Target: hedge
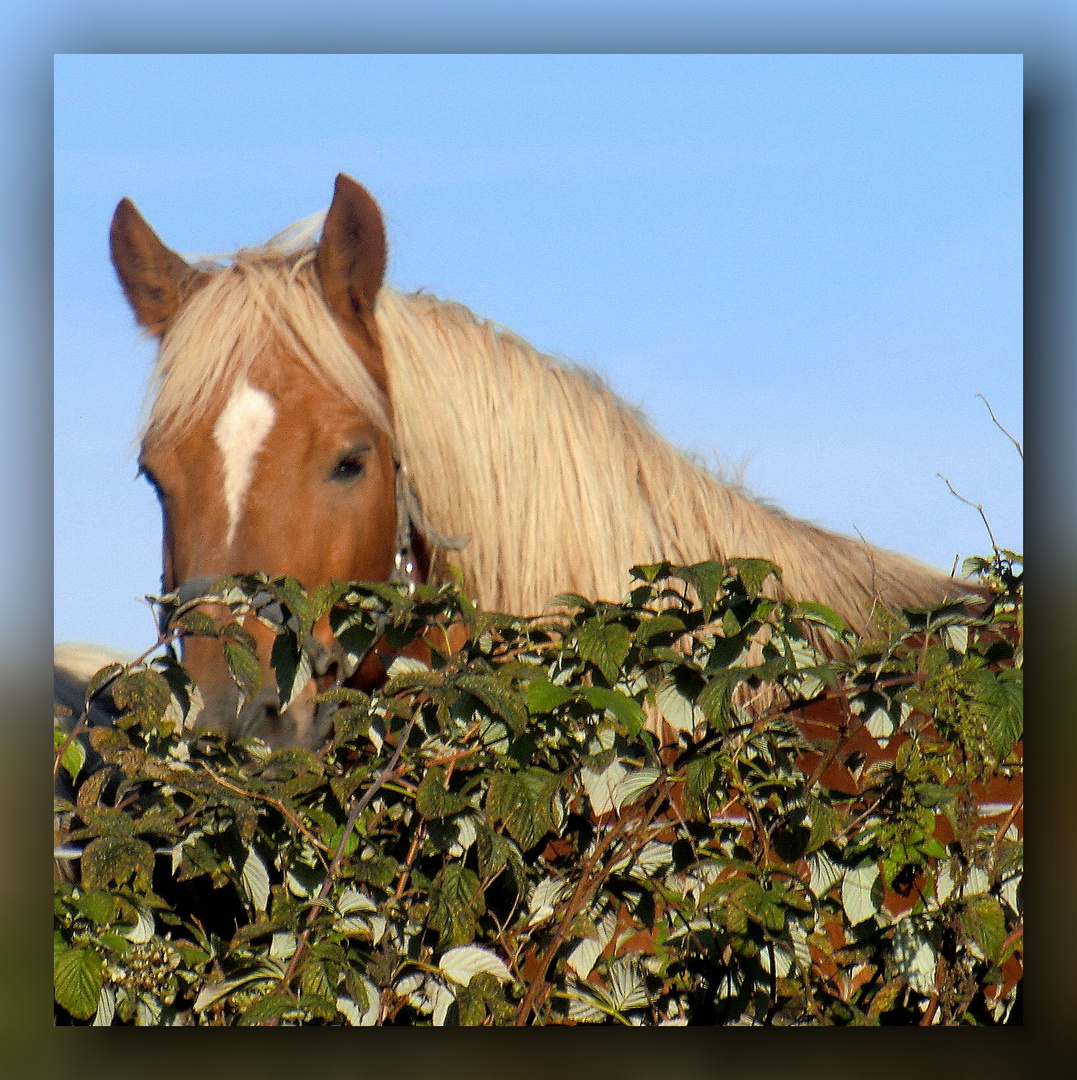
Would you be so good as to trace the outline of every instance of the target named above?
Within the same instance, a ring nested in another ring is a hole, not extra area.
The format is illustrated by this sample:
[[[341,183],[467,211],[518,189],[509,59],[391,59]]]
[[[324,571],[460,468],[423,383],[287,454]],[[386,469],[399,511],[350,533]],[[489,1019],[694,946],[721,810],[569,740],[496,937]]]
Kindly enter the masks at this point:
[[[221,627],[181,608],[153,658],[100,671],[87,690],[87,703],[111,693],[119,719],[88,732],[57,716],[57,765],[73,794],[58,800],[55,966],[56,1023],[106,1025],[762,1025],[995,1024],[1021,1022],[1022,643],[1020,558],[1004,550],[967,566],[993,585],[996,599],[975,615],[956,605],[895,616],[885,643],[861,644],[820,604],[768,600],[763,584],[780,569],[760,560],[634,567],[634,588],[621,605],[562,595],[557,616],[524,619],[476,610],[462,588],[353,583],[306,593],[292,580],[255,575],[220,580],[214,589],[236,618]],[[318,752],[227,741],[187,727],[194,688],[172,645],[180,629],[222,637],[238,686],[252,694],[259,678],[241,618],[260,617],[279,633],[273,655],[283,698],[306,677],[304,642],[324,614],[354,662],[384,633],[395,653],[422,637],[430,662],[395,656],[381,689],[368,693],[335,685],[321,699],[335,707],[332,742]],[[454,624],[466,627],[468,640],[454,653],[444,645]],[[826,661],[819,642],[840,643],[849,658]]]

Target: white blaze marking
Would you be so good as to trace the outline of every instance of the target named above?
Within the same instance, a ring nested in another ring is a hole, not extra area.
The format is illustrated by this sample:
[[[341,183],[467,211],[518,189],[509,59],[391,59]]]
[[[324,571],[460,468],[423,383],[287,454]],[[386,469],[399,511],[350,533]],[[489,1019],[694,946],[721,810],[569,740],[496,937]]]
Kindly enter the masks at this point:
[[[224,492],[229,518],[227,546],[233,542],[253,474],[255,459],[275,421],[276,411],[271,396],[241,380],[237,385],[218,419],[213,432],[214,440],[222,453],[224,472]]]

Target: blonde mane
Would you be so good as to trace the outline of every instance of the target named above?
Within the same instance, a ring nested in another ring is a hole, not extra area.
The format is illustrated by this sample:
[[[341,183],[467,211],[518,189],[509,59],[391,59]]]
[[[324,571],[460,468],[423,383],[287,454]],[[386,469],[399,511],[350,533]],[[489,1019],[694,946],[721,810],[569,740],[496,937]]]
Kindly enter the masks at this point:
[[[390,380],[391,411],[324,305],[309,249],[285,254],[264,249],[239,252],[230,267],[217,269],[191,297],[165,336],[154,375],[155,392],[146,429],[183,427],[248,369],[256,356],[271,343],[287,346],[311,373],[325,380],[386,430],[391,412],[398,454],[433,532],[471,538],[451,559],[463,571],[469,592],[487,609],[523,614],[540,613],[556,593],[572,591],[594,598],[620,599],[629,585],[629,566],[666,559],[679,564],[738,556],[764,556],[783,567],[782,594],[825,602],[839,612],[857,633],[871,629],[873,608],[925,605],[968,592],[967,586],[919,563],[786,516],[720,481],[676,450],[593,373],[557,361],[459,304],[424,294],[404,295],[383,287],[376,315]],[[435,559],[435,574],[444,574],[445,553]]]

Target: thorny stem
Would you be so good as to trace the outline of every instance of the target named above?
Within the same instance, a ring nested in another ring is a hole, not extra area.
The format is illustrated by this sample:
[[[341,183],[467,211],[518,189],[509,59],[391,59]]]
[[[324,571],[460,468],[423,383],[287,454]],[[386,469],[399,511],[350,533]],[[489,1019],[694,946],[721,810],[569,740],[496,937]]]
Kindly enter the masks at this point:
[[[347,817],[335,854],[317,895],[317,900],[322,901],[328,896],[344,855],[349,838],[362,812],[385,783],[393,777],[401,755],[414,725],[417,714],[417,709],[408,720],[399,738],[394,752],[386,766],[363,795],[353,806]],[[307,917],[307,924],[301,935],[288,967],[279,984],[282,989],[288,986],[295,974],[312,930],[312,926],[321,905],[316,903],[311,905]],[[267,1026],[277,1026],[277,1017],[267,1021]]]
[[[221,786],[247,798],[259,799],[273,806],[305,836],[315,848],[325,853],[333,850],[315,837],[303,823],[301,819],[287,808],[282,800],[255,792],[249,792],[238,786],[229,783],[220,777],[204,762],[199,762],[210,777]]]
[[[630,823],[638,823],[639,827],[627,846],[629,858],[643,845],[647,837],[647,827],[671,791],[673,780],[667,779],[658,784],[649,808],[643,814],[633,817],[623,816],[602,839],[585,863],[575,890],[566,907],[556,932],[544,951],[528,991],[518,1009],[515,1026],[525,1026],[530,1013],[538,1008],[549,994],[550,988],[546,981],[546,973],[558,950],[568,935],[572,922],[601,884],[607,871],[596,871],[595,867],[616,841],[620,841]]]
[[[404,870],[397,885],[394,895],[394,902],[400,900],[405,893],[409,876],[423,839],[425,830],[421,822],[414,835],[404,863]]]
[[[843,721],[838,733],[838,737],[834,743],[819,760],[808,779],[805,790],[811,791],[818,780],[848,742],[859,730],[863,723],[862,718],[856,718],[848,708],[848,702],[843,697]]]
[[[940,954],[938,959],[935,989],[931,996],[928,1006],[918,1026],[931,1026],[940,1003],[941,997],[941,987],[945,985],[945,978],[947,967],[946,958]]]
[[[555,934],[540,959],[537,970],[525,996],[518,1009],[515,1026],[524,1026],[531,1012],[540,1004],[539,997],[546,990],[545,975],[557,950],[567,936],[569,927],[576,914],[582,909],[597,883],[598,879],[590,880],[595,864],[627,824],[627,819],[622,819],[601,840],[583,866],[578,882]]]
[[[994,840],[996,845],[1000,844],[1005,837],[1006,833],[1015,820],[1017,816],[1023,808],[1023,797],[1020,797],[1013,805],[1008,815],[1000,825],[996,833]]]

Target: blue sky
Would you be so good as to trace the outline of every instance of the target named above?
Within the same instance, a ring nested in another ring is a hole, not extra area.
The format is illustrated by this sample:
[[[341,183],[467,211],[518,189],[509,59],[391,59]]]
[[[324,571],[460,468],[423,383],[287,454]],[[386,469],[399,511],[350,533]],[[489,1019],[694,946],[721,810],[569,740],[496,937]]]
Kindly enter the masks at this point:
[[[949,568],[955,557],[990,549],[980,516],[950,495],[937,473],[983,507],[1001,546],[1022,547],[1021,459],[975,395],[982,392],[1011,433],[1022,439],[1022,61],[1017,55],[639,55],[181,56],[66,55],[55,64],[55,637],[140,650],[153,642],[153,621],[138,597],[157,588],[160,570],[160,516],[131,451],[153,348],[138,338],[107,258],[107,227],[117,200],[130,195],[168,245],[182,252],[220,252],[265,239],[293,220],[326,206],[338,170],[367,184],[386,212],[391,245],[390,280],[399,288],[427,287],[511,328],[542,349],[596,367],[676,445],[744,469],[748,487],[802,517]]]

